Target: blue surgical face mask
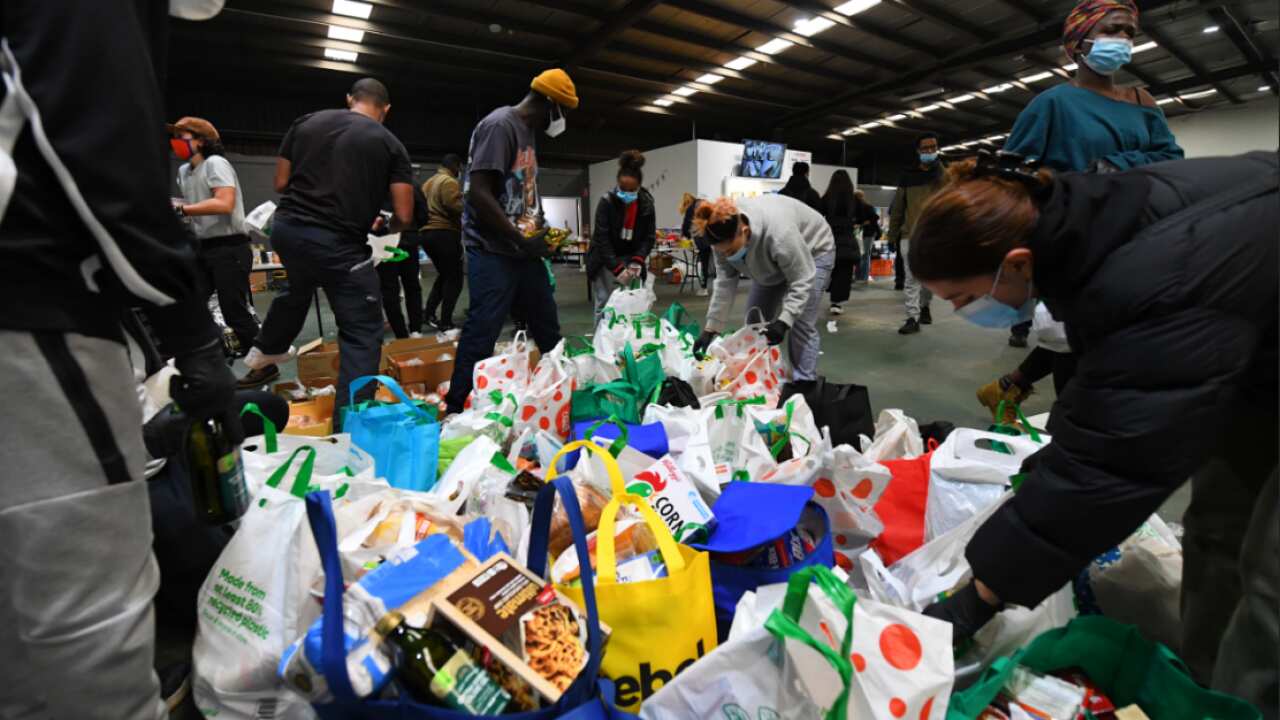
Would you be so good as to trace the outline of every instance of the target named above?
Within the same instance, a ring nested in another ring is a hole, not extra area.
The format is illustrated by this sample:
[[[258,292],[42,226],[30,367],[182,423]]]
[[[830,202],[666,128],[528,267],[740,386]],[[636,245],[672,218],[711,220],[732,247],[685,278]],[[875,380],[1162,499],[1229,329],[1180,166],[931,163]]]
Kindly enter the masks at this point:
[[[919,158],[922,163],[927,165],[932,164],[937,161],[938,155],[937,153],[920,153]]]
[[[636,201],[638,195],[638,191],[624,191],[620,189],[615,189],[615,195],[626,204],[630,204]]]
[[[1003,267],[1002,265],[993,283],[992,290],[982,297],[957,309],[956,313],[978,326],[989,328],[1008,328],[1014,325],[1031,320],[1034,314],[1036,302],[1029,283],[1028,288],[1028,297],[1020,307],[1013,307],[996,300],[992,294],[999,281]]]
[[[735,253],[725,257],[726,261],[736,264],[742,262],[746,256],[748,248],[748,244],[744,243],[741,249]]]
[[[1099,74],[1108,76],[1113,74],[1131,61],[1133,45],[1132,40],[1127,38],[1099,37],[1093,40],[1089,53],[1082,58],[1084,63],[1091,69]]]

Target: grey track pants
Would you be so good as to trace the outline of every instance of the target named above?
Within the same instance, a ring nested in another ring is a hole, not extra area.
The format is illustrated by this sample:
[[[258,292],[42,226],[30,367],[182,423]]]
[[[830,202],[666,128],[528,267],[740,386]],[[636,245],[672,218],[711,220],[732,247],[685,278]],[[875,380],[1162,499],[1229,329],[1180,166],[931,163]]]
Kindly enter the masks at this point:
[[[820,338],[817,324],[820,306],[835,263],[834,251],[814,258],[816,272],[812,289],[803,313],[796,318],[787,338],[789,359],[792,365],[792,379],[796,381],[816,380],[820,348]],[[744,324],[749,324],[752,320],[751,308],[759,307],[766,321],[777,318],[788,289],[786,284],[765,286],[753,283],[748,295],[747,312]]]
[[[903,239],[900,244],[898,259],[905,269],[905,283],[904,281],[906,313],[909,318],[918,320],[922,309],[928,307],[932,299],[932,293],[920,283],[911,271],[907,259],[910,244],[909,240]]]
[[[0,490],[0,583],[3,590],[0,630],[0,718],[154,719],[166,716],[153,667],[154,637],[152,601],[160,577],[151,549],[152,538],[148,494],[143,479],[141,413],[126,349],[121,343],[71,334],[0,331],[0,395],[9,399],[0,418],[0,456],[5,460]]]

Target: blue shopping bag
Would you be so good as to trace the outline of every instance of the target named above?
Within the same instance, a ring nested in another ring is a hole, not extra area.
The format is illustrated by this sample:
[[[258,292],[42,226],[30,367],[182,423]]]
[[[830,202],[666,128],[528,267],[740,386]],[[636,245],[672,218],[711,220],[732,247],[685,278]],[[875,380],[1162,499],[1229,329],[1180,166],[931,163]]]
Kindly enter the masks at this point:
[[[662,423],[639,424],[623,422],[618,416],[613,415],[606,419],[578,421],[574,423],[570,440],[589,440],[599,437],[614,441],[609,447],[611,454],[616,456],[622,447],[629,447],[650,456],[656,461],[667,455],[669,451],[668,436]],[[564,466],[558,472],[564,472],[575,467],[580,453],[576,451],[564,457]]]
[[[360,377],[350,384],[351,405],[347,408],[342,424],[343,431],[350,434],[353,443],[374,458],[376,475],[387,480],[392,487],[417,491],[428,491],[436,484],[440,433],[435,414],[409,398],[392,377],[381,375]],[[388,388],[401,402],[394,404],[384,404],[371,401],[357,405],[354,398],[359,389],[376,380]]]
[[[705,543],[689,543],[690,547],[711,552],[711,569],[718,633],[722,642],[727,638],[739,600],[744,593],[765,585],[788,582],[791,575],[804,568],[819,565],[830,567],[835,563],[829,519],[822,507],[811,501],[813,487],[751,482],[733,482],[728,484],[711,509],[718,523],[710,538]],[[785,537],[802,522],[820,528],[820,536],[803,559],[794,561],[786,567],[761,567],[726,563],[719,555],[742,552]]]
[[[414,702],[406,694],[392,700],[362,699],[355,696],[346,667],[343,622],[343,581],[337,547],[337,533],[329,497],[323,493],[315,493],[307,497],[307,513],[321,558],[325,577],[322,623],[322,671],[336,701],[312,707],[322,720],[476,720],[476,716]],[[494,716],[503,720],[549,720],[556,717],[574,720],[625,720],[634,717],[613,708],[613,684],[598,677],[602,641],[595,598],[593,573],[588,565],[581,570],[588,623],[588,664],[556,704],[540,710]],[[571,482],[563,477],[541,489],[535,505],[533,529],[545,547],[555,495],[559,494],[573,531],[575,547],[585,558],[587,553],[585,527]],[[545,549],[544,560],[534,572],[545,573]]]

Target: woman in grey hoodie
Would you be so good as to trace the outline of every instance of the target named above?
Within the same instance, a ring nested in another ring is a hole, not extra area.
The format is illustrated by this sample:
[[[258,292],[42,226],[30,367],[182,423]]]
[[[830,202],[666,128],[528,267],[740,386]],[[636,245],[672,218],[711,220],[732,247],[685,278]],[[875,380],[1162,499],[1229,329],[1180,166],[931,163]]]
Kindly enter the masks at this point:
[[[779,345],[789,332],[789,356],[793,368],[792,381],[798,384],[815,382],[820,343],[816,322],[822,297],[834,265],[834,239],[826,218],[800,201],[778,195],[736,199],[724,197],[698,205],[694,218],[695,232],[713,248],[717,272],[704,329],[693,350],[701,354],[724,328],[733,305],[739,279],[747,278],[753,281],[746,309],[759,308],[768,324],[764,333],[770,345]]]

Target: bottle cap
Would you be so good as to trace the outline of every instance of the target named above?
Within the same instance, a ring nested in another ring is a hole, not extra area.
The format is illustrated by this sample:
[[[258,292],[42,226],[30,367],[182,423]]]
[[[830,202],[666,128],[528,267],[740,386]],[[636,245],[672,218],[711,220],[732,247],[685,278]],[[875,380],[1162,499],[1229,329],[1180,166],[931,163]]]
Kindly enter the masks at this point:
[[[388,636],[400,625],[404,622],[404,618],[403,614],[397,611],[391,611],[382,617],[375,626],[374,632],[383,638]]]

